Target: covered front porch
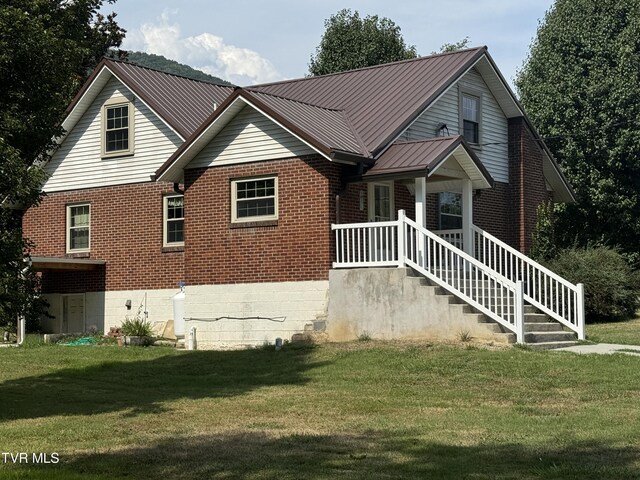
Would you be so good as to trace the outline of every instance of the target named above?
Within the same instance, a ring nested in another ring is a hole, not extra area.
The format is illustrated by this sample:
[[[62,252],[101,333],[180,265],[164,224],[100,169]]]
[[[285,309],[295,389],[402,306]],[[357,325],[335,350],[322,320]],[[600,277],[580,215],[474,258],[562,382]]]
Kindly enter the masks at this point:
[[[334,224],[336,257],[333,268],[392,267],[408,267],[462,300],[479,312],[516,335],[518,342],[525,343],[525,303],[532,306],[577,334],[579,339],[584,339],[584,297],[582,285],[574,285],[545,268],[503,241],[479,228],[473,222],[473,192],[493,186],[492,178],[473,151],[461,137],[446,137],[426,141],[401,143],[392,145],[361,178],[369,184],[370,215],[368,223]],[[413,219],[403,210],[394,211],[391,181],[405,185],[414,197]],[[441,229],[428,229],[428,193],[439,193],[438,197],[450,201],[449,210],[438,205]]]
[[[362,180],[369,185],[369,195],[370,209],[368,220],[375,222],[396,220],[396,211],[394,201],[393,184],[406,186],[413,199],[413,208],[408,209],[408,205],[404,205],[408,217],[415,221],[418,226],[429,229],[468,254],[472,254],[473,216],[473,198],[475,193],[493,187],[493,179],[474,151],[461,136],[452,136],[420,141],[396,143],[383,153],[372,168],[362,175]],[[376,249],[375,253],[385,254],[385,249]]]

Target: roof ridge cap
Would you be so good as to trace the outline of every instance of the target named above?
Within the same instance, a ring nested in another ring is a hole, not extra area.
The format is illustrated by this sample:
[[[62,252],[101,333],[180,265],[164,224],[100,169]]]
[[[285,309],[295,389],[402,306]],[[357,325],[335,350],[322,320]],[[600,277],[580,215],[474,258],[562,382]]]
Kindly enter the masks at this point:
[[[421,56],[415,58],[402,60],[348,70],[322,75],[304,77],[261,84],[252,85],[252,86],[246,88],[253,88],[270,86],[275,85],[305,81],[347,74],[349,73],[375,69],[401,64],[415,62],[438,57],[467,53],[474,51],[488,50],[487,46],[482,46],[467,49]]]

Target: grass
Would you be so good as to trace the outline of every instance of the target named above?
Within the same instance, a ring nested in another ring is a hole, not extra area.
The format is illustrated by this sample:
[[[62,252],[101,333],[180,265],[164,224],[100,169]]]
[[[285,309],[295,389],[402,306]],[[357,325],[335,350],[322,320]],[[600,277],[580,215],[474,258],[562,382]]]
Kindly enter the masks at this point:
[[[599,343],[609,343],[633,345],[640,345],[640,315],[636,318],[628,321],[620,322],[613,322],[587,325],[587,339]]]
[[[640,477],[640,358],[626,355],[579,355],[510,349],[502,350],[370,341],[299,348],[288,344],[279,352],[269,349],[224,352],[180,351],[164,348],[121,348],[110,346],[61,347],[30,344],[29,348],[0,348],[0,436],[3,452],[58,453],[60,463],[44,465],[0,463],[0,479],[178,479],[197,478],[230,479],[416,479],[627,479]]]

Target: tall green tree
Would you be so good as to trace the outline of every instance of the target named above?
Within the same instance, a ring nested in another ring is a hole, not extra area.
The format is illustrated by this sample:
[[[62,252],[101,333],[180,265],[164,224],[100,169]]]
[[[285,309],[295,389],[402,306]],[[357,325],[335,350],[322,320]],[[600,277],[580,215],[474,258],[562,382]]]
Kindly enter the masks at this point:
[[[18,314],[29,314],[38,308],[32,293],[37,279],[32,271],[22,272],[25,266],[22,259],[29,249],[29,243],[21,238],[21,210],[38,203],[44,174],[39,165],[46,160],[62,131],[60,125],[65,109],[91,70],[110,49],[120,45],[125,33],[117,24],[113,13],[106,16],[99,12],[104,0],[4,0],[0,5],[0,204],[0,324],[14,323]]]
[[[562,166],[577,193],[577,204],[564,206],[556,211],[555,236],[562,246],[596,244],[616,245],[637,261],[640,257],[640,0],[557,0],[541,22],[527,60],[516,81],[521,100],[531,119]]]
[[[325,21],[326,30],[316,51],[311,57],[308,73],[312,76],[322,75],[418,57],[414,46],[407,46],[402,37],[400,27],[386,17],[381,18],[376,15],[361,18],[357,11],[352,13],[350,9],[343,9]]]

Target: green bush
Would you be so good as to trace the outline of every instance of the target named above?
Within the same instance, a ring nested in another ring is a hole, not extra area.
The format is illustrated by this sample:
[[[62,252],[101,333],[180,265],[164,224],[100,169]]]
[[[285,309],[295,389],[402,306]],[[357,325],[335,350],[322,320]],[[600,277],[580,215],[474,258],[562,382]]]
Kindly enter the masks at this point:
[[[587,323],[623,320],[633,317],[640,306],[640,272],[633,270],[617,250],[606,247],[588,247],[584,249],[570,249],[562,251],[553,259],[545,263],[547,267],[561,276],[574,283],[583,283],[585,288],[585,310]]]
[[[133,318],[126,318],[123,322],[121,326],[121,330],[124,335],[129,336],[146,336],[150,337],[153,336],[152,326],[149,322],[137,316]]]

